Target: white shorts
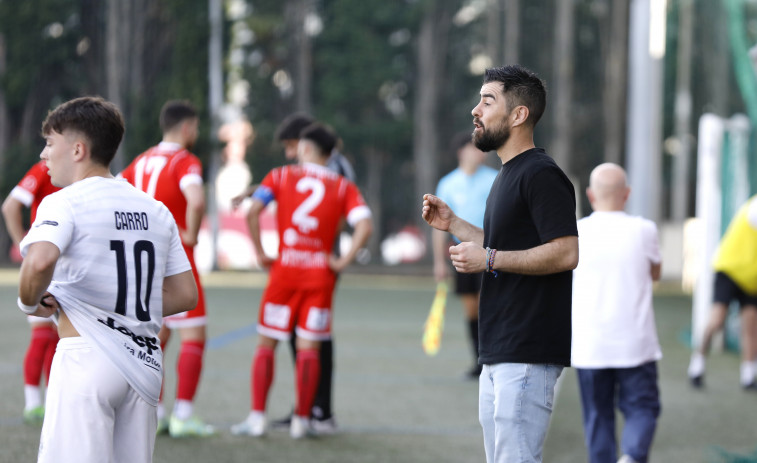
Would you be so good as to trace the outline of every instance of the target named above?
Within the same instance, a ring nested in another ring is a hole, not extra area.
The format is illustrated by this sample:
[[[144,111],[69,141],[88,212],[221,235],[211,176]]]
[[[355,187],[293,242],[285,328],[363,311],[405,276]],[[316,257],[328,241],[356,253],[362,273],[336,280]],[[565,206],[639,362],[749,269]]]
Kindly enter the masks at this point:
[[[147,463],[152,461],[157,423],[157,408],[149,404],[132,388],[113,364],[83,337],[63,338],[59,341],[53,361],[46,398],[46,411],[41,435],[38,462],[73,463]]]

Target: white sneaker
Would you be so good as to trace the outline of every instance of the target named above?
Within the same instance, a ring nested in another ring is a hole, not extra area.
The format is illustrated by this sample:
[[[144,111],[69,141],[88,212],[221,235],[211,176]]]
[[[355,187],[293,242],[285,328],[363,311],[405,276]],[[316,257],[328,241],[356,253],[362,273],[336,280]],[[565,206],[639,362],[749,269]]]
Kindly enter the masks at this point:
[[[304,417],[293,414],[290,429],[290,436],[294,439],[300,439],[305,437],[309,437],[314,435],[310,426],[310,421],[308,417]]]
[[[312,431],[316,434],[324,434],[329,435],[337,433],[338,429],[337,424],[333,416],[324,420],[318,419],[311,419],[310,424]]]
[[[639,463],[631,457],[627,455],[623,455],[618,461],[617,463]]]
[[[246,435],[256,437],[260,437],[266,434],[267,425],[265,413],[252,411],[244,421],[231,427],[231,433],[234,435]]]

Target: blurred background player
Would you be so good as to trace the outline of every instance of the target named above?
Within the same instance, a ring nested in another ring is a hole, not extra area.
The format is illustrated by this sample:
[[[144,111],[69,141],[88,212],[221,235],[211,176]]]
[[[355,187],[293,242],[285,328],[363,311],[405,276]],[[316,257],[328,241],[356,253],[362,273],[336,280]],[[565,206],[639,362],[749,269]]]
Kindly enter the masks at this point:
[[[296,404],[289,431],[294,439],[303,437],[311,431],[310,417],[321,371],[320,342],[331,339],[333,293],[338,273],[354,260],[358,250],[365,244],[372,231],[371,214],[356,186],[350,181],[326,168],[327,160],[337,141],[335,135],[322,125],[315,122],[301,131],[298,147],[299,165],[291,165],[275,169],[268,174],[253,196],[253,202],[248,215],[251,236],[261,267],[271,267],[269,281],[260,304],[258,327],[258,345],[252,362],[251,411],[246,420],[232,427],[233,434],[259,436],[266,432],[267,423],[265,412],[267,399],[274,373],[274,349],[279,341],[287,341],[296,333]],[[277,200],[277,220],[279,227],[279,257],[274,261],[265,255],[260,240],[259,215],[272,200]],[[331,253],[344,218],[355,229],[350,250],[339,258]]]
[[[690,382],[696,388],[702,388],[705,369],[705,357],[709,352],[713,336],[723,328],[727,317],[730,303],[735,300],[739,302],[741,329],[741,353],[740,384],[745,391],[757,391],[755,376],[757,372],[757,201],[753,195],[736,213],[722,238],[714,260],[714,299],[711,314],[701,341],[692,355],[688,370]]]
[[[48,383],[51,365],[58,340],[57,328],[50,318],[26,316],[31,328],[30,342],[24,360],[24,394],[25,400],[24,413],[24,420],[28,423],[41,423],[44,416],[44,401],[41,396],[40,383],[43,371]],[[30,223],[34,223],[38,206],[44,197],[60,189],[52,184],[44,161],[39,161],[30,168],[19,183],[12,190],[2,205],[2,212],[6,227],[14,245],[18,247],[26,232],[24,225],[23,208],[30,208]]]
[[[456,134],[452,142],[452,147],[458,157],[458,167],[440,179],[435,194],[448,204],[456,215],[476,226],[482,228],[487,197],[498,171],[483,164],[487,155],[473,145],[470,132]],[[468,332],[474,356],[473,366],[464,375],[470,379],[477,379],[481,371],[481,367],[478,363],[478,308],[482,277],[482,273],[467,274],[455,271],[455,292],[459,295],[464,309]],[[449,233],[436,229],[432,229],[432,238],[434,265],[434,275],[437,282],[447,280],[449,265]],[[457,237],[452,236],[456,244],[461,243]]]
[[[657,362],[662,356],[656,329],[652,300],[653,281],[659,280],[661,272],[661,259],[656,226],[652,221],[626,214],[624,210],[630,191],[626,183],[625,171],[618,165],[606,163],[598,166],[592,171],[587,193],[594,212],[589,216],[578,221],[580,260],[573,273],[572,338],[572,364],[577,370],[583,413],[584,434],[590,463],[616,462],[627,463],[647,463],[660,411]],[[615,424],[616,402],[625,419],[620,442],[622,457],[618,461]]]
[[[164,104],[159,117],[163,138],[160,144],[139,155],[120,175],[138,188],[165,204],[173,215],[179,228],[181,239],[190,262],[197,286],[199,295],[197,307],[190,311],[166,318],[160,332],[161,346],[165,349],[173,329],[178,329],[181,340],[181,344],[177,365],[177,391],[170,420],[166,418],[166,414],[162,400],[158,407],[158,433],[167,432],[173,437],[212,435],[213,429],[193,414],[193,401],[200,381],[205,347],[207,318],[204,294],[194,259],[194,247],[197,243],[200,226],[205,209],[201,161],[190,152],[197,138],[199,120],[196,110],[189,102],[173,100]]]
[[[334,433],[338,429],[332,406],[334,355],[333,337],[322,341],[319,353],[321,362],[321,375],[311,414],[313,429],[319,433]],[[316,121],[305,113],[294,113],[282,120],[276,131],[276,137],[284,148],[285,159],[290,162],[297,161],[297,151],[301,131]],[[354,169],[345,156],[339,152],[340,139],[336,144],[328,157],[326,167],[354,183],[356,179]],[[258,185],[251,185],[243,193],[232,200],[233,207],[238,207],[243,200],[251,196],[256,190]],[[271,426],[275,428],[289,427],[291,423],[291,413],[290,415],[272,422]],[[292,336],[290,342],[291,352],[293,360],[296,365],[296,348],[295,343],[296,337]],[[334,253],[339,256],[339,233],[334,244]]]

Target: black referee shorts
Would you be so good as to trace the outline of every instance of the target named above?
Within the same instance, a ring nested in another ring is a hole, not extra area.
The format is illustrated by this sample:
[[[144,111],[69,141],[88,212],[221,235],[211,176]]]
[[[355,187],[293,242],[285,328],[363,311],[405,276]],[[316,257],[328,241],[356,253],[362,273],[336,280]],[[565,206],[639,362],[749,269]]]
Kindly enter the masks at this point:
[[[714,281],[714,302],[728,305],[734,299],[738,301],[740,305],[740,311],[746,305],[757,306],[757,296],[752,296],[747,294],[726,274],[722,272],[717,272]]]

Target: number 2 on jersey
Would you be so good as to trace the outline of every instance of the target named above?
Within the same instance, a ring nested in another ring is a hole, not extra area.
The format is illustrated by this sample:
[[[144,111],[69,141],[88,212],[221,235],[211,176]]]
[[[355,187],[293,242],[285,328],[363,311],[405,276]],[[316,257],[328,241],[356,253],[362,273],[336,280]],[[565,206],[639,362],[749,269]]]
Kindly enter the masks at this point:
[[[307,233],[318,228],[319,224],[318,218],[308,215],[322,202],[325,195],[325,186],[321,180],[311,177],[303,177],[296,183],[296,190],[301,193],[305,193],[309,191],[310,193],[301,204],[297,207],[292,215],[292,223],[299,228],[302,233]]]
[[[150,321],[150,298],[155,267],[155,252],[153,243],[145,240],[140,240],[134,243],[133,251],[135,267],[135,308],[136,316],[139,321]],[[116,253],[118,288],[115,312],[122,315],[126,315],[127,290],[129,288],[126,262],[125,245],[124,241],[116,240],[110,240],[110,249]],[[147,275],[144,294],[142,298],[143,253],[146,253]]]

